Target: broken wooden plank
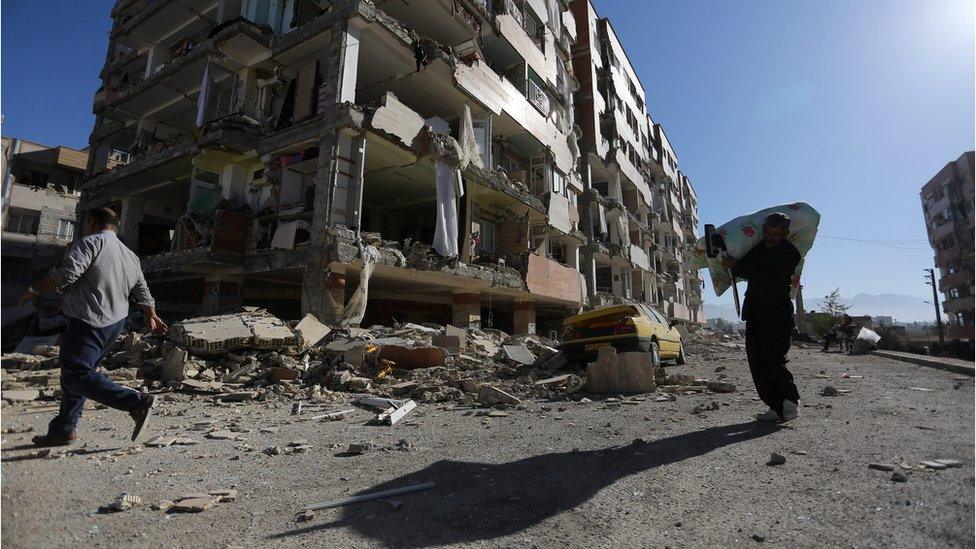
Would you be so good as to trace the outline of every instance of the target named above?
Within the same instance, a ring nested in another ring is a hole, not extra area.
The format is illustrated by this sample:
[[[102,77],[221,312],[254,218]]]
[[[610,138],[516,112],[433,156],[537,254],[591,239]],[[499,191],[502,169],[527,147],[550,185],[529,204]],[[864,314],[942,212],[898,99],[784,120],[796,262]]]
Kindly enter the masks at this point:
[[[434,487],[436,483],[430,482],[415,485],[359,495],[332,501],[307,506],[304,510],[311,511],[348,505],[361,502],[374,500],[396,495],[406,494],[429,489]]]

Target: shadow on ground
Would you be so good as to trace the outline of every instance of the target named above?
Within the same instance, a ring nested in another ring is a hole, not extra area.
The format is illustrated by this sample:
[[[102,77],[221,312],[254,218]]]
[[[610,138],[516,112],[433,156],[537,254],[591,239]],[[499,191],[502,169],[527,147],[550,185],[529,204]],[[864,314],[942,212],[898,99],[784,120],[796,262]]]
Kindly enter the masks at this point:
[[[719,427],[715,427],[649,442],[640,442],[601,450],[543,454],[507,463],[495,464],[442,460],[426,468],[375,486],[360,493],[367,493],[429,482],[437,483],[433,489],[392,498],[405,502],[403,508],[395,512],[389,511],[382,500],[342,508],[342,519],[331,522],[311,525],[272,535],[268,539],[278,539],[341,528],[351,528],[363,536],[394,547],[418,547],[489,540],[516,533],[584,503],[601,490],[624,477],[698,456],[729,445],[758,438],[777,431],[776,426],[751,422]]]

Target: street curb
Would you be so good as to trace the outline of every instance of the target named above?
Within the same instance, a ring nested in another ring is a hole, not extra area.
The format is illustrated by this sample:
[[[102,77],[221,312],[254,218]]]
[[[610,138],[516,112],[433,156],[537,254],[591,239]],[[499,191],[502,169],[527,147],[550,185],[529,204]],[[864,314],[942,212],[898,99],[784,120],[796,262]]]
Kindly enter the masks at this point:
[[[869,354],[880,357],[914,364],[927,367],[948,371],[954,373],[961,374],[973,377],[976,372],[976,366],[972,363],[957,359],[950,359],[920,355],[892,351],[874,350]]]

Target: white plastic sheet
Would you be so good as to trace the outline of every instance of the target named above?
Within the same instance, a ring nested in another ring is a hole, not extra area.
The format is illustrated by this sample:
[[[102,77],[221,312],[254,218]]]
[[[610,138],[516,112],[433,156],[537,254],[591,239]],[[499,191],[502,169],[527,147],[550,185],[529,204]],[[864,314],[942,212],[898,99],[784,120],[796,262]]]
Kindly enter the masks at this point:
[[[457,198],[463,194],[463,189],[460,185],[460,176],[457,170],[442,161],[435,161],[435,178],[437,202],[436,209],[437,216],[433,246],[437,253],[446,258],[458,256],[458,234],[459,228]]]
[[[342,326],[359,325],[365,314],[367,302],[369,282],[372,274],[375,268],[376,261],[378,257],[378,252],[376,248],[372,246],[366,246],[361,248],[361,255],[363,262],[363,267],[360,273],[360,279],[359,284],[344,308]]]

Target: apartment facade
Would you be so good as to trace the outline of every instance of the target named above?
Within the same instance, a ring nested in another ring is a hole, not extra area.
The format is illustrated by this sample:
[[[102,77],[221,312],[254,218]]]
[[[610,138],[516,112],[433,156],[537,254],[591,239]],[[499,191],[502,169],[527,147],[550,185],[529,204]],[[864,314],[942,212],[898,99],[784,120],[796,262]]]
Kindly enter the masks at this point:
[[[114,22],[100,88],[94,99],[95,124],[80,211],[107,205],[121,213],[120,237],[142,257],[145,272],[164,312],[175,315],[247,304],[262,305],[290,319],[309,311],[325,321],[338,321],[368,282],[365,324],[393,320],[491,326],[513,333],[553,332],[566,314],[577,312],[590,293],[580,272],[588,238],[581,228],[579,204],[586,185],[580,175],[572,52],[578,27],[568,3],[560,0],[432,1],[422,11],[399,0],[197,0],[119,0],[112,11]]]
[[[702,323],[701,282],[696,271],[687,269],[687,250],[697,237],[697,199],[690,181],[678,168],[677,156],[662,126],[654,122],[647,111],[645,90],[609,20],[599,16],[589,0],[574,0],[570,5],[577,24],[577,40],[573,50],[574,71],[579,84],[576,101],[581,138],[581,174],[586,184],[580,199],[580,216],[589,241],[582,251],[583,274],[587,279],[590,297],[597,303],[631,299],[655,305],[671,319],[680,322]]]
[[[943,295],[942,310],[946,313],[947,336],[951,339],[973,340],[974,325],[974,166],[974,151],[969,151],[947,164],[922,187],[920,194],[929,242],[933,249],[935,266],[939,269],[938,289]]]
[[[79,198],[78,187],[83,178],[88,156],[87,152],[64,146],[52,147],[18,138],[2,137],[4,168],[2,190],[2,261],[2,325],[6,326],[31,314],[34,310],[32,306],[20,306],[17,302],[36,272],[56,265],[62,258],[65,247],[74,238],[76,209]],[[47,297],[44,304],[55,309],[58,303],[56,297]]]

